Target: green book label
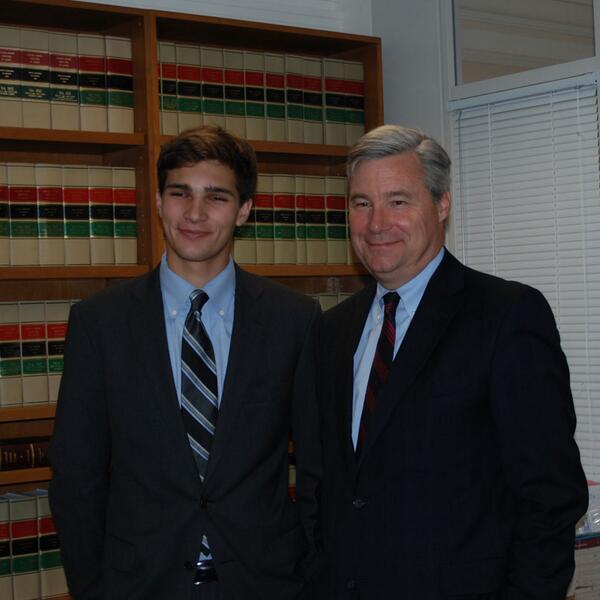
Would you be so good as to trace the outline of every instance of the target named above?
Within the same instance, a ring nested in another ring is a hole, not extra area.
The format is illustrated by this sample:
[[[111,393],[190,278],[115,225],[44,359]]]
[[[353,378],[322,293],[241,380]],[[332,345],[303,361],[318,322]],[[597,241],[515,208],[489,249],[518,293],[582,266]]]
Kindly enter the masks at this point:
[[[79,94],[78,90],[74,89],[62,88],[51,88],[50,94],[50,98],[51,102],[64,103],[70,103],[74,104],[79,103]]]
[[[177,97],[173,96],[164,96],[164,94],[161,98],[161,106],[163,110],[175,111],[178,110],[178,102]]]
[[[64,360],[61,356],[61,358],[48,358],[48,372],[54,374],[62,374],[64,367]]]
[[[225,114],[235,116],[245,116],[245,106],[243,102],[225,101]]]
[[[50,221],[39,221],[39,236],[45,238],[64,238],[64,222]]]
[[[129,222],[118,222],[114,224],[114,238],[135,238],[137,235],[137,224]]]
[[[356,124],[364,124],[365,120],[365,116],[364,111],[360,111],[348,110],[346,113],[346,122]]]
[[[327,108],[326,107],[325,116],[326,121],[330,122],[345,123],[346,119],[345,112],[343,109]]]
[[[82,105],[86,105],[107,106],[107,92],[100,90],[93,90],[82,90],[80,94],[80,102]]]
[[[325,226],[306,225],[306,238],[310,240],[326,239],[326,235]]]
[[[12,559],[12,572],[16,574],[20,573],[33,572],[39,570],[39,564],[38,555],[37,554],[33,555],[24,556],[20,557],[16,557]]]
[[[9,557],[4,559],[0,559],[0,577],[5,576],[10,574],[10,561]]]
[[[109,106],[133,108],[134,104],[133,92],[121,91],[109,91],[108,94],[108,102]]]
[[[50,87],[27,86],[23,86],[23,95],[22,93],[23,100],[50,101]]]
[[[22,94],[22,89],[20,85],[8,84],[4,83],[0,83],[0,98],[9,98],[7,99],[15,98],[13,99],[21,98]]]
[[[59,550],[41,554],[40,559],[40,565],[41,569],[49,569],[59,567],[63,564],[62,563]]]
[[[265,105],[257,103],[246,103],[246,115],[252,117],[263,117],[264,119],[265,113]]]
[[[296,238],[298,239],[305,240],[306,238],[306,226],[304,225],[300,225],[296,226]]]
[[[90,233],[91,237],[104,237],[109,238],[114,236],[114,226],[112,221],[93,221],[91,224],[91,231]]]
[[[268,104],[266,109],[267,117],[275,119],[285,119],[285,106],[277,104]]]
[[[327,235],[328,239],[332,239],[345,240],[346,238],[346,227],[334,226],[327,226]]]
[[[243,225],[236,228],[235,231],[235,237],[245,239],[251,239],[255,238],[256,234],[256,227],[253,225]]]
[[[48,372],[46,359],[23,359],[23,375],[33,375],[44,374]]]
[[[10,233],[10,229],[9,222],[7,221],[0,221],[0,237],[9,237]]]
[[[182,97],[178,98],[177,105],[177,109],[182,112],[202,113],[202,100],[195,98],[188,98]]]
[[[290,119],[303,120],[304,114],[303,107],[300,105],[287,105],[287,117]]]
[[[0,377],[5,377],[20,376],[22,372],[21,369],[21,360],[2,360],[0,363]]]
[[[323,114],[322,109],[318,108],[308,107],[304,107],[304,120],[316,121],[321,122],[323,119]]]
[[[256,239],[266,240],[273,239],[274,235],[274,229],[273,225],[257,225],[256,230]]]
[[[65,223],[65,237],[70,238],[84,238],[89,237],[90,231],[89,222],[69,222],[69,221]]]
[[[274,239],[282,239],[291,240],[295,239],[295,226],[278,225],[274,227]]]
[[[32,222],[27,222],[12,221],[10,224],[10,233],[11,237],[20,238],[27,238],[38,237],[38,225],[36,221]]]
[[[224,101],[205,99],[202,102],[203,108],[203,112],[207,114],[220,114],[220,115],[224,114]]]

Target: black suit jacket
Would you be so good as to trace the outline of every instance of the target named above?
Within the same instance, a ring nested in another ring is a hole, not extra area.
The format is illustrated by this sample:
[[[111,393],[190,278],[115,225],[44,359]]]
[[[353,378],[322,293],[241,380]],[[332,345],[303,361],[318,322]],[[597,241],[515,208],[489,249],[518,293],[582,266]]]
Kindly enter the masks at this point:
[[[201,484],[182,422],[169,359],[158,270],[78,303],[71,312],[65,354],[65,363],[50,454],[54,475],[50,488],[50,500],[59,535],[68,582],[74,599],[140,600],[189,599],[202,535],[207,534],[225,599],[296,599],[304,585],[301,567],[308,559],[316,516],[316,496],[321,467],[314,373],[314,326],[320,311],[314,300],[236,268],[235,314],[226,378],[205,482]],[[298,503],[292,503],[288,496],[288,439],[292,434],[297,458]]]
[[[359,461],[355,460],[351,440],[353,357],[376,289],[374,284],[323,315],[320,342],[324,459],[323,509],[322,526],[327,569],[322,578],[322,598],[356,598],[372,600],[470,598],[563,600],[573,569],[574,526],[587,505],[587,488],[574,437],[575,419],[568,370],[551,310],[540,293],[525,285],[506,281],[466,268],[447,252],[430,281],[396,357],[371,422],[369,435]]]

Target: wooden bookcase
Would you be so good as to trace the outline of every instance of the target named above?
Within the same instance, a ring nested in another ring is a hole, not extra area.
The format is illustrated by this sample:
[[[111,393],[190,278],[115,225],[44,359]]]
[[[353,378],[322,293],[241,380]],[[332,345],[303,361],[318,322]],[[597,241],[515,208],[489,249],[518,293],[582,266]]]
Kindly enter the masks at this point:
[[[157,48],[158,41],[199,43],[245,50],[288,52],[363,62],[364,69],[366,130],[383,122],[381,47],[378,38],[226,19],[94,4],[69,0],[3,0],[0,25],[122,36],[132,39],[134,95],[134,132],[129,134],[12,127],[0,127],[0,163],[16,162],[135,167],[137,191],[138,264],[123,266],[0,267],[0,301],[81,299],[119,281],[145,273],[157,264],[163,251],[162,232],[153,206],[156,189],[155,164],[162,143],[168,138],[160,135]],[[316,175],[342,175],[347,146],[251,141],[258,154],[260,172]],[[364,271],[357,265],[246,265],[248,270],[280,281],[306,293],[355,291],[363,285]],[[0,439],[52,434],[54,405],[34,405],[29,407],[0,408]],[[31,489],[50,479],[50,469],[40,469],[0,472],[0,491]]]

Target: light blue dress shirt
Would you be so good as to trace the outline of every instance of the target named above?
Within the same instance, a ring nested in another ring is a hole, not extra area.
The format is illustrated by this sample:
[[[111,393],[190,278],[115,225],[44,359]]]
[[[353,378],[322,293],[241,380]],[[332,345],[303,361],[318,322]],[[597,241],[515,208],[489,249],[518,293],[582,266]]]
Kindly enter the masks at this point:
[[[202,308],[201,319],[213,346],[216,361],[218,393],[218,404],[220,405],[227,368],[234,314],[235,272],[233,260],[230,258],[226,268],[202,288],[210,298]],[[160,267],[160,280],[169,353],[173,375],[179,401],[181,404],[181,342],[185,321],[191,306],[189,296],[196,288],[169,268],[165,255],[163,255]]]
[[[352,439],[355,449],[356,445],[367,385],[383,321],[384,311],[383,296],[390,291],[378,283],[375,296],[367,317],[361,337],[354,356],[353,365],[354,384],[353,389]],[[438,253],[419,274],[396,290],[400,297],[400,301],[396,310],[396,335],[394,349],[394,358],[398,351],[431,277],[439,265],[444,255],[444,247]]]

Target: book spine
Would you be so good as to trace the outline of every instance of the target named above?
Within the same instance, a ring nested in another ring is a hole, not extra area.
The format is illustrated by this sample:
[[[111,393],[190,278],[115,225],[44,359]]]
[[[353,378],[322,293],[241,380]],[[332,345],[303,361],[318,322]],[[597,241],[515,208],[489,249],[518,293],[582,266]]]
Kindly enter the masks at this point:
[[[114,242],[115,264],[137,264],[137,231],[136,208],[136,187],[135,170],[131,168],[115,168],[113,170],[114,235]]]
[[[91,34],[77,34],[78,44],[79,85],[80,105],[80,121],[81,129],[85,131],[99,131],[104,132],[108,130],[107,92],[105,40],[103,36]]]
[[[177,104],[178,132],[191,128],[196,127],[203,123],[202,108],[201,59],[199,46],[176,44],[175,51],[177,66]]]
[[[323,144],[324,137],[323,124],[323,117],[322,68],[322,59],[305,57],[303,60],[304,64],[303,91],[304,131],[304,142],[314,144]]]
[[[347,228],[346,209],[345,186],[345,178],[339,177],[326,177],[326,214],[327,264],[345,264],[347,261]]]
[[[287,141],[286,124],[285,76],[285,58],[283,54],[265,53],[266,119],[266,139],[269,141]]]
[[[178,131],[177,113],[178,109],[177,104],[177,70],[175,48],[175,44],[168,42],[158,42],[159,63],[158,66],[159,70],[160,118],[160,130],[162,135],[176,135]]]
[[[333,59],[323,59],[323,65],[325,96],[325,143],[335,145],[346,145],[346,130],[345,123],[346,119],[345,108],[345,99],[344,94],[345,88],[344,77],[345,73],[344,68],[344,61]]]
[[[10,525],[9,502],[7,498],[0,496],[0,598],[11,600],[13,595],[11,569],[10,550]]]
[[[21,406],[23,401],[22,392],[22,375],[21,342],[19,319],[19,308],[17,303],[8,302],[0,304],[0,406]]]
[[[325,264],[327,261],[327,251],[325,217],[325,185],[322,177],[310,176],[305,176],[306,200],[306,231],[307,263],[312,264]]]
[[[10,238],[10,263],[15,266],[24,265],[39,265],[37,206],[37,192],[35,184],[35,172],[34,165],[22,163],[8,163],[7,168],[8,191],[9,201]]]
[[[344,68],[345,78],[345,116],[346,144],[350,146],[354,145],[365,132],[365,119],[364,100],[365,96],[364,83],[363,64],[355,61],[345,61]]]
[[[44,440],[36,440],[10,443],[2,442],[0,445],[0,471],[33,468],[48,465],[48,453],[49,439]]]
[[[232,132],[241,137],[246,138],[246,120],[245,115],[246,111],[245,100],[244,77],[244,55],[242,51],[226,49],[223,51],[224,71],[224,93],[225,125],[227,130]]]
[[[22,73],[20,41],[20,28],[0,26],[0,126],[23,127],[22,106]]]
[[[90,240],[89,197],[87,166],[65,165],[62,169],[64,214],[65,226],[65,265],[91,264]]]
[[[31,128],[51,128],[50,91],[49,62],[49,39],[48,32],[44,30],[23,28],[21,32],[22,80],[22,110],[23,126]]]
[[[10,232],[9,209],[9,198],[7,174],[7,168],[6,164],[0,163],[0,266],[8,266],[10,263]]]
[[[294,204],[295,210],[296,236],[296,260],[297,264],[307,264],[306,239],[306,208],[305,185],[304,175],[294,175],[295,183]]]
[[[302,57],[291,55],[285,55],[286,111],[287,137],[287,142],[304,142],[304,113],[303,96],[304,74],[304,61]]]
[[[90,214],[90,254],[91,264],[115,264],[113,204],[112,167],[88,167]]]
[[[273,210],[274,232],[274,262],[277,264],[296,264],[297,260],[297,249],[295,223],[295,180],[293,175],[279,175],[273,175]]]
[[[77,39],[76,34],[50,32],[49,37],[50,61],[50,99],[51,125],[52,129],[71,130],[80,130],[80,125],[78,60]]]
[[[65,265],[64,235],[64,220],[62,182],[62,170],[59,165],[35,164],[35,180],[37,189],[38,209],[39,246],[39,261],[41,265]]]
[[[48,403],[49,399],[48,388],[48,372],[47,339],[44,302],[19,302],[19,313],[23,382],[23,405]]]
[[[257,52],[244,51],[244,73],[246,138],[253,140],[267,140],[266,128],[265,99],[265,61],[263,53]]]
[[[273,193],[273,180],[271,175],[265,174],[259,174],[257,186],[257,191],[254,197],[255,207],[256,231],[256,262],[259,264],[274,264],[274,236]]]
[[[130,38],[108,36],[105,38],[106,50],[108,128],[108,132],[132,133],[134,129],[134,106],[133,83],[132,50],[132,45]]]
[[[223,50],[219,48],[202,47],[201,52],[202,74],[202,107],[204,119],[204,123],[225,127],[224,86],[223,57]]]
[[[255,215],[256,209],[253,207],[250,212],[247,221],[243,224],[235,228],[234,237],[233,256],[235,261],[240,264],[256,264],[257,260],[256,251],[256,220]]]

